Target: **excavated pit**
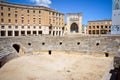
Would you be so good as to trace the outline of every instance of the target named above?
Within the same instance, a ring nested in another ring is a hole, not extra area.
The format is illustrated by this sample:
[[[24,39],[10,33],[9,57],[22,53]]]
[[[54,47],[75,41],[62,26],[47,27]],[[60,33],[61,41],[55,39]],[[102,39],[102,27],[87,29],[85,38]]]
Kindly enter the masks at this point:
[[[32,55],[25,55],[21,57],[14,59],[5,64],[0,70],[0,80],[101,80],[103,76],[107,70],[113,59],[111,56],[107,57],[104,56],[104,52],[103,54],[99,53],[83,53],[68,51],[70,52],[62,51],[53,51],[49,50],[48,52],[33,52]],[[51,54],[52,52],[52,56]]]

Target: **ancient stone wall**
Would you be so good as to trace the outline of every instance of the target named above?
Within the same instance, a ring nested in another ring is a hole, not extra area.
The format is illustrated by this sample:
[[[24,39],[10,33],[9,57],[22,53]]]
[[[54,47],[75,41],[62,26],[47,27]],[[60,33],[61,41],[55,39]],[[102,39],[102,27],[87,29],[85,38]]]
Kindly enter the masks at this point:
[[[89,36],[87,35],[85,36],[69,36],[59,37],[55,36],[57,37],[49,36],[31,36],[17,37],[1,38],[0,39],[0,59],[1,59],[6,56],[10,54],[14,54],[15,56],[19,56],[25,54],[23,53],[27,54],[31,53],[39,51],[38,52],[45,50],[47,51],[58,50],[72,51],[87,52],[103,52],[113,54],[118,53],[120,46],[120,36],[118,35],[110,36],[112,35],[106,35],[108,36],[102,35],[93,35]],[[18,51],[12,46],[15,44],[17,44],[19,47],[19,51]]]

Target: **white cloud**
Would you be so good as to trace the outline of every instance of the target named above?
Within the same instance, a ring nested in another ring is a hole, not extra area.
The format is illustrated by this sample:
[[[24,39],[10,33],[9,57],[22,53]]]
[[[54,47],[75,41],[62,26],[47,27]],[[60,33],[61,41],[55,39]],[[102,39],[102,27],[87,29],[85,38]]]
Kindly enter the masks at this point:
[[[51,0],[30,0],[30,1],[35,3],[36,5],[49,7],[50,3],[51,5]]]

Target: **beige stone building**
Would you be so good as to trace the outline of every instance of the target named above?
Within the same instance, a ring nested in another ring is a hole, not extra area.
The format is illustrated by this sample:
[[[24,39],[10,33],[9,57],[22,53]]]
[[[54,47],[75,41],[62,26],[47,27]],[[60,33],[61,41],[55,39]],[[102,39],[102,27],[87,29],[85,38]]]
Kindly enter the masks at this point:
[[[67,16],[67,21],[66,25],[67,23],[66,28],[66,34],[82,34],[82,14],[80,13],[68,13]]]
[[[31,35],[37,35],[46,34],[56,36],[61,36],[63,35],[64,19],[64,14],[50,8],[45,7],[41,6],[37,6],[29,5],[20,4],[5,2],[0,2],[0,36],[14,36]]]
[[[82,34],[87,34],[87,25],[82,25]]]
[[[113,20],[107,19],[103,20],[98,20],[88,21],[87,33],[90,34],[109,34],[111,31],[111,21]]]

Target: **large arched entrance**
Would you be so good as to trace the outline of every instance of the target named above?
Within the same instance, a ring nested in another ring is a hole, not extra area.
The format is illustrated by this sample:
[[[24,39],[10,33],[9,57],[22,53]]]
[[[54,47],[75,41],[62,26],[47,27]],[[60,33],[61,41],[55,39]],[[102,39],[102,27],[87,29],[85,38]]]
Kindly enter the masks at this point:
[[[71,27],[70,28],[71,33],[78,33],[78,25],[76,23],[72,23]]]

